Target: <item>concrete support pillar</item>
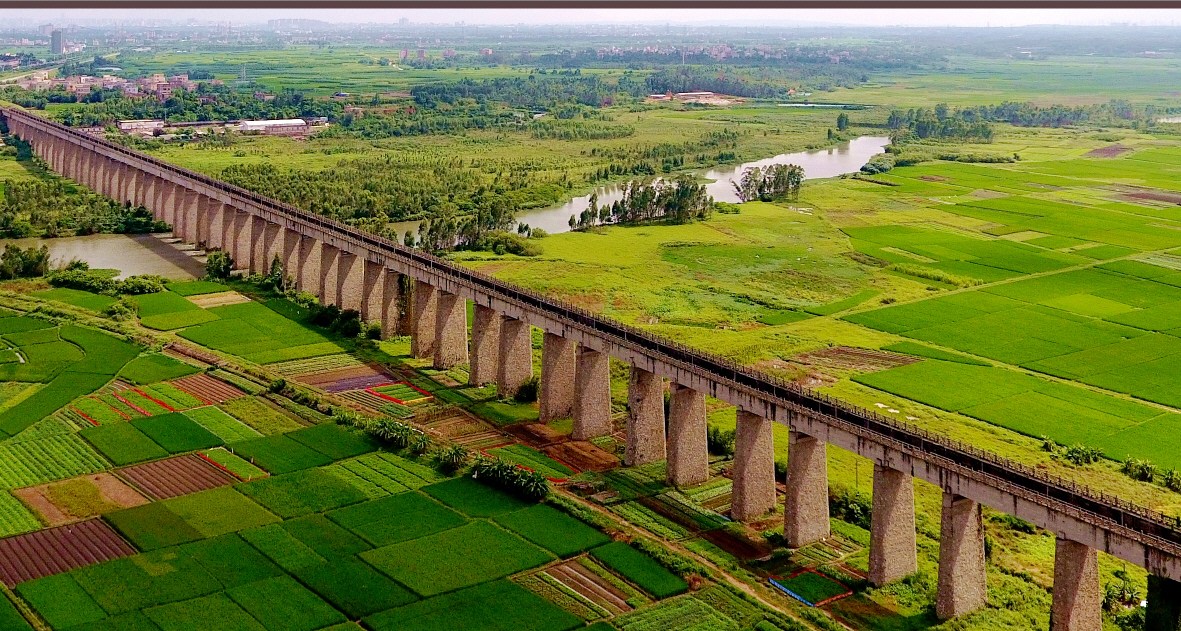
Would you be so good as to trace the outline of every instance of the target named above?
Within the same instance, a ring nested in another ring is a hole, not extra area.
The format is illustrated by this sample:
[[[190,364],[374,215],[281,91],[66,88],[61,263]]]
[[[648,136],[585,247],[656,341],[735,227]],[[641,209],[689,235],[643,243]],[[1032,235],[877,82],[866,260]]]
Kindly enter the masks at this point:
[[[114,162],[108,158],[99,155],[97,162],[97,170],[98,174],[97,183],[97,189],[100,194],[109,199],[115,200],[115,185],[117,178]]]
[[[869,569],[868,578],[871,584],[879,587],[914,573],[918,570],[917,563],[914,498],[914,485],[911,476],[901,471],[875,464],[873,483],[873,500],[871,517]]]
[[[133,207],[137,205],[139,184],[141,172],[137,169],[128,165],[124,165],[123,170],[124,185],[121,200],[129,204]]]
[[[337,302],[342,310],[351,309],[361,313],[364,302],[364,272],[365,260],[349,252],[340,251],[338,258],[338,278],[339,294],[337,298]]]
[[[573,414],[576,373],[576,343],[564,337],[546,332],[543,336],[542,361],[539,396],[539,420],[543,423],[558,419],[571,418]]]
[[[1149,574],[1147,578],[1147,606],[1145,614],[1145,631],[1176,631],[1181,628],[1181,583],[1170,579]]]
[[[113,160],[111,161],[112,181],[112,198],[116,201],[122,204],[126,201],[126,195],[128,179],[128,168],[123,164]]]
[[[434,357],[435,331],[438,302],[438,293],[435,287],[420,281],[414,281],[414,288],[412,304],[412,336],[411,353],[414,358],[421,358]]]
[[[740,521],[750,521],[774,509],[776,501],[773,430],[773,420],[739,409],[737,416],[734,465],[732,471],[733,487],[731,507],[731,518]]]
[[[380,316],[382,324],[382,338],[385,339],[397,335],[405,328],[406,320],[405,299],[403,287],[403,275],[386,269],[383,275],[384,288]]]
[[[469,384],[477,386],[495,382],[500,361],[501,325],[502,318],[498,313],[487,307],[478,304],[474,307],[471,339]]]
[[[298,289],[299,284],[301,264],[301,246],[302,236],[297,232],[280,227],[280,232],[283,245],[283,261],[285,273],[294,283]]]
[[[678,486],[691,486],[705,482],[709,477],[705,394],[674,383],[671,387],[668,427],[667,479],[669,483]]]
[[[208,230],[208,241],[207,246],[212,249],[226,249],[227,238],[226,238],[227,218],[232,218],[232,211],[224,203],[212,198],[208,198],[209,208],[207,216],[209,221]]]
[[[133,175],[130,202],[133,207],[147,206],[147,197],[146,192],[147,184],[146,180],[151,176],[133,167],[131,171]]]
[[[158,217],[159,199],[159,192],[161,179],[152,175],[145,175],[144,181],[143,204],[155,219]]]
[[[445,369],[468,363],[467,317],[466,300],[461,296],[439,290],[437,301],[436,339],[433,356],[433,366],[437,369]]]
[[[384,295],[385,291],[387,270],[383,265],[362,259],[363,275],[362,298],[360,312],[363,321],[368,322],[382,319],[384,313],[385,301]]]
[[[317,296],[322,295],[321,274],[321,257],[322,245],[319,240],[309,237],[301,237],[299,249],[299,262],[297,279],[298,291],[307,292]]]
[[[180,238],[180,229],[178,225],[179,215],[178,208],[183,202],[183,190],[180,186],[170,183],[166,183],[163,205],[163,220],[172,227],[172,232],[175,237]]]
[[[790,431],[784,519],[784,536],[787,547],[798,548],[827,537],[830,533],[826,447],[825,443],[813,437]]]
[[[96,154],[90,151],[84,151],[79,149],[77,153],[79,157],[81,176],[81,182],[87,187],[92,190],[96,190],[95,179],[96,181],[96,170],[95,166]]]
[[[945,620],[964,615],[982,607],[986,604],[987,594],[984,542],[981,507],[977,502],[944,491],[941,524],[939,569],[936,602],[936,614],[939,619]]]
[[[643,465],[664,459],[666,454],[664,404],[663,397],[663,383],[660,376],[637,367],[633,366],[630,373],[628,398],[629,406],[627,421],[627,439],[625,453],[625,464],[629,466]]]
[[[1059,538],[1056,542],[1053,597],[1050,621],[1050,631],[1103,631],[1102,611],[1102,592],[1099,579],[1097,551],[1083,544]]]
[[[497,395],[502,398],[511,397],[517,393],[521,385],[533,377],[533,357],[530,325],[524,321],[503,316],[500,325],[500,360],[497,375]]]
[[[199,218],[199,212],[198,208],[200,195],[197,192],[189,190],[183,190],[181,194],[184,198],[180,210],[183,215],[181,233],[183,240],[190,243],[196,243],[198,239],[197,234],[197,225]]]
[[[251,256],[253,236],[253,218],[248,212],[234,210],[234,236],[231,255],[234,260],[234,268],[239,269],[244,269],[249,271],[251,263]]]
[[[71,179],[81,183],[84,177],[83,168],[83,152],[81,148],[74,144],[70,144],[66,155],[67,165],[67,171]]]
[[[338,248],[325,244],[321,244],[321,283],[323,290],[320,296],[322,304],[332,304],[340,307],[340,264],[341,252]]]
[[[257,274],[265,274],[269,272],[271,260],[268,256],[268,242],[266,235],[268,223],[264,218],[252,215],[251,222],[250,272]]]
[[[611,418],[611,388],[609,359],[608,355],[580,345],[577,352],[577,367],[575,373],[575,397],[573,415],[573,428],[571,436],[574,440],[586,441],[592,438],[609,435],[614,430]]]
[[[287,273],[286,261],[287,251],[284,240],[286,236],[287,231],[279,225],[267,222],[264,227],[263,235],[264,249],[265,273],[270,273],[271,266],[276,257],[278,258],[285,274]]]

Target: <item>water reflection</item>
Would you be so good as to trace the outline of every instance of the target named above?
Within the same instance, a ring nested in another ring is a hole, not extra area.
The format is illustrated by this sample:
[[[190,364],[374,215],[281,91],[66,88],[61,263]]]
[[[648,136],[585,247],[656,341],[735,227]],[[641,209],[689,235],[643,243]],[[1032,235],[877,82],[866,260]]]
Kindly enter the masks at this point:
[[[204,262],[196,257],[198,252],[185,245],[171,243],[167,235],[142,235],[96,234],[86,236],[45,239],[33,238],[0,240],[0,249],[10,242],[24,248],[32,246],[48,245],[53,263],[78,259],[86,262],[94,269],[120,269],[120,279],[131,275],[152,274],[172,279],[192,279],[204,275]]]

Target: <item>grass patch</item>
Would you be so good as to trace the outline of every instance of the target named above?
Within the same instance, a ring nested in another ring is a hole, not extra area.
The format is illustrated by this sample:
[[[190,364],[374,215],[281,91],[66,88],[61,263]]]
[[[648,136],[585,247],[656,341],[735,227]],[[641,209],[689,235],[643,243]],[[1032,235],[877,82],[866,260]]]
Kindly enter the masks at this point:
[[[504,426],[531,421],[538,421],[539,413],[537,407],[531,404],[509,403],[494,401],[488,401],[474,404],[469,409],[472,413],[499,426]]]
[[[70,288],[54,288],[52,289],[33,292],[31,295],[39,298],[61,302],[100,313],[117,300],[112,297]]]
[[[760,323],[770,326],[774,326],[787,324],[804,320],[809,318],[811,314],[793,310],[780,310],[766,313],[760,316],[757,320]]]
[[[140,506],[126,509],[107,514],[103,518],[139,549],[145,551],[150,551],[198,540],[203,538],[201,533],[162,503],[150,503]]]
[[[197,281],[179,282],[167,283],[167,290],[177,295],[186,297],[190,296],[229,291],[230,287],[220,283],[210,281],[198,280]]]
[[[564,479],[575,473],[572,469],[561,463],[548,457],[536,449],[523,445],[512,445],[493,449],[488,453],[542,474],[551,479]]]
[[[352,557],[345,557],[325,563],[311,565],[294,572],[297,578],[327,601],[342,611],[351,619],[357,619],[416,601],[417,597],[411,592],[366,564]]]
[[[500,525],[562,558],[568,558],[580,552],[612,541],[607,535],[564,513],[546,505],[537,505],[518,511],[497,517],[493,520]]]
[[[376,440],[364,433],[335,423],[325,423],[291,432],[285,436],[302,444],[334,460],[339,460],[357,456],[377,450],[379,445]]]
[[[435,631],[439,629],[462,629],[469,631],[566,631],[585,624],[582,620],[510,581],[500,580],[389,610],[364,619],[364,623],[377,631]]]
[[[81,435],[101,453],[117,466],[121,466],[165,457],[169,455],[167,451],[130,423],[119,423],[83,429]]]
[[[173,454],[212,448],[222,444],[221,439],[183,414],[175,412],[146,418],[134,420],[130,424],[167,451]]]
[[[318,596],[288,576],[278,576],[227,590],[227,595],[262,624],[269,631],[311,631],[345,621],[345,617]]]
[[[278,522],[279,518],[230,487],[221,487],[185,496],[170,499],[163,502],[165,506],[204,537],[212,537]]]
[[[119,373],[120,378],[138,385],[152,384],[157,382],[170,380],[199,372],[197,368],[188,364],[161,354],[152,354],[137,358],[128,363]]]
[[[849,592],[847,587],[827,577],[812,571],[804,571],[787,578],[775,579],[775,582],[798,596],[808,603],[814,605]]]
[[[198,308],[194,310],[186,310],[167,313],[141,318],[140,323],[147,328],[164,331],[169,331],[199,325],[219,319],[216,315],[206,310]]]
[[[163,631],[202,631],[206,630],[229,631],[268,631],[248,613],[223,593],[219,593],[194,599],[146,609],[144,613]]]
[[[329,519],[363,538],[374,546],[384,546],[435,534],[464,524],[468,521],[460,514],[419,493],[410,492],[393,495],[388,497],[351,506],[327,513]]]
[[[104,619],[108,615],[70,574],[58,574],[20,584],[15,591],[23,598],[53,627],[64,628]]]
[[[213,406],[205,406],[187,410],[183,414],[190,419],[196,422],[226,443],[233,443],[262,437],[256,430],[240,422],[217,407]]]
[[[140,295],[133,298],[139,305],[139,314],[141,318],[186,311],[201,311],[201,308],[175,292],[167,291]]]
[[[654,560],[622,542],[614,542],[591,550],[591,556],[657,598],[661,599],[685,592],[689,587],[682,579],[674,575]]]
[[[236,534],[226,534],[220,536],[183,545],[180,549],[183,554],[196,562],[210,574],[216,577],[221,584],[227,588],[243,585],[284,574],[280,568]]]
[[[299,429],[303,427],[300,423],[253,397],[241,397],[223,402],[218,406],[235,418],[264,436],[271,436]]]
[[[321,512],[364,501],[368,497],[344,481],[322,470],[313,469],[258,480],[238,486],[239,491],[285,519]]]
[[[471,517],[494,517],[519,510],[529,506],[529,503],[524,501],[465,476],[421,488],[421,490],[443,503]]]
[[[867,289],[859,292],[845,299],[824,305],[809,307],[803,309],[808,313],[819,316],[828,316],[857,306],[872,298],[880,293],[878,290]]]
[[[945,351],[913,342],[905,341],[882,346],[882,350],[931,359],[981,366],[988,366],[988,363],[962,354]]]
[[[365,552],[360,555],[363,559],[395,580],[422,596],[429,596],[460,589],[506,576],[550,561],[552,557],[541,549],[487,522],[477,521],[464,526],[421,538]]]

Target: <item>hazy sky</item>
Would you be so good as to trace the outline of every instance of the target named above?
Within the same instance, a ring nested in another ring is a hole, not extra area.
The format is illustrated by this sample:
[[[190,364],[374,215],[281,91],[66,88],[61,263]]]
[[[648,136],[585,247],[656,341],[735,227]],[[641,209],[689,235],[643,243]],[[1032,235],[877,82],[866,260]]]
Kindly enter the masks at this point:
[[[300,17],[335,22],[396,22],[402,18],[421,23],[451,23],[462,21],[470,25],[597,23],[712,24],[746,24],[794,26],[816,24],[839,24],[869,26],[1013,26],[1039,24],[1079,25],[1103,25],[1117,23],[1164,25],[1181,24],[1181,10],[1085,9],[829,9],[629,9],[403,9],[369,10],[325,9],[290,10],[245,9],[241,10],[177,9],[146,10],[128,9],[63,10],[41,9],[3,9],[4,17],[23,22],[27,21],[82,24],[96,20],[137,21],[141,19],[169,19],[183,21],[190,19],[228,21],[239,24],[263,22],[268,19]]]

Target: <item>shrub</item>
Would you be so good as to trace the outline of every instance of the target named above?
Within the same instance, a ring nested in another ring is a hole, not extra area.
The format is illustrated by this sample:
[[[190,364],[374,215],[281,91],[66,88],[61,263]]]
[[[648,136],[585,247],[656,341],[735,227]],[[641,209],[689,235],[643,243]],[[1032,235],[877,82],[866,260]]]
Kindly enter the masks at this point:
[[[1167,488],[1174,491],[1181,491],[1181,474],[1175,468],[1171,468],[1163,473],[1162,484]]]
[[[233,269],[234,262],[232,258],[229,254],[223,251],[215,250],[208,253],[206,265],[206,279],[213,281],[225,280],[229,278]]]
[[[504,490],[519,497],[535,501],[541,501],[549,495],[550,489],[549,481],[541,474],[520,468],[515,465],[493,457],[480,457],[473,467],[474,477],[482,483]]]
[[[538,244],[529,242],[527,238],[522,235],[505,232],[487,232],[471,243],[460,248],[463,249],[477,251],[489,251],[499,255],[508,253],[520,256],[539,256],[544,249]]]
[[[115,302],[109,305],[103,312],[113,320],[121,322],[133,320],[138,316],[139,306],[138,302],[126,296],[122,296]]]
[[[1128,456],[1121,467],[1121,471],[1133,479],[1140,481],[1152,482],[1155,478],[1157,473],[1157,466],[1152,462]]]
[[[735,447],[735,430],[726,430],[718,427],[710,426],[707,431],[707,448],[710,454],[722,456],[728,456],[733,455]]]
[[[462,467],[467,463],[469,456],[467,449],[460,445],[453,445],[442,450],[436,455],[440,466],[443,470],[449,473],[453,473]]]
[[[830,512],[832,516],[865,529],[870,529],[872,506],[871,499],[859,491],[847,488],[829,487],[829,500]]]
[[[1063,457],[1071,463],[1079,466],[1093,463],[1099,461],[1102,457],[1102,450],[1098,448],[1085,446],[1077,443],[1064,450]]]
[[[121,281],[110,278],[103,274],[87,270],[73,269],[64,269],[51,272],[47,275],[47,280],[55,286],[66,287],[108,295],[127,294],[146,294],[164,291],[164,279],[158,276],[152,275],[133,276]]]
[[[44,276],[48,270],[50,258],[48,247],[43,245],[39,248],[31,246],[24,250],[11,243],[6,245],[3,252],[0,256],[0,280],[7,280],[17,278],[28,278]]]
[[[894,156],[888,153],[884,153],[872,157],[866,164],[861,167],[860,172],[871,175],[888,172],[894,168],[895,164],[895,160]]]

